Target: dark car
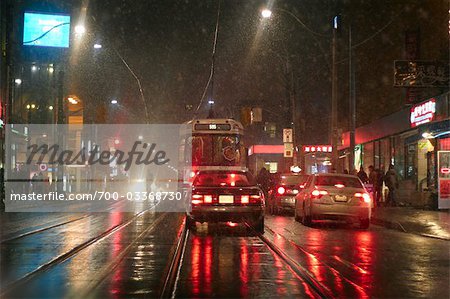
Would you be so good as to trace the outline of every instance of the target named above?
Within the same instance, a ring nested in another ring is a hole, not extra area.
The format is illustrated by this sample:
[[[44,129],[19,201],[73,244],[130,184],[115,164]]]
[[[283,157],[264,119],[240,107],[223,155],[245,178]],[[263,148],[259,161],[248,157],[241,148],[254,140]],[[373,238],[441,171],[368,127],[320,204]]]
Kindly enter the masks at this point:
[[[301,190],[309,175],[304,174],[300,174],[289,173],[285,174],[281,174],[273,184],[271,190],[269,191],[268,206],[271,214],[278,214],[285,210],[293,212],[295,207],[295,197]]]
[[[193,227],[196,221],[199,222],[247,222],[259,232],[264,232],[264,221],[265,201],[263,192],[258,186],[252,175],[246,171],[211,171],[199,171],[193,181],[191,205],[191,211],[188,210],[186,219],[188,227]]]

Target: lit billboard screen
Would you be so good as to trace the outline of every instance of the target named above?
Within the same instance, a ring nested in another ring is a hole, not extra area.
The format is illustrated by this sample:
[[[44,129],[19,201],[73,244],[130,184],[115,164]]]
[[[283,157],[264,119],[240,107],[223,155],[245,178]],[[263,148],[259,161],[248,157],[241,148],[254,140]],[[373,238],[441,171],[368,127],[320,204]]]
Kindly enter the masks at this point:
[[[24,12],[24,24],[23,45],[30,46],[69,48],[70,28],[70,15],[57,15],[36,13]]]

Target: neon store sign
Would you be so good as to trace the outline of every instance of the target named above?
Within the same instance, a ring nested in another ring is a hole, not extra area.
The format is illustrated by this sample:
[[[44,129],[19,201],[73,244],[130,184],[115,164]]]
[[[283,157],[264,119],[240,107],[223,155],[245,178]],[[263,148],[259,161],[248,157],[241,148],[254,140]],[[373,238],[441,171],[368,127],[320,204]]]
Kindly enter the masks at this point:
[[[309,145],[307,146],[303,146],[303,150],[305,153],[316,152],[332,152],[332,146],[328,145]]]
[[[426,102],[413,106],[410,111],[410,121],[411,127],[415,127],[420,125],[426,123],[433,121],[435,117],[436,111],[436,101],[434,98]]]

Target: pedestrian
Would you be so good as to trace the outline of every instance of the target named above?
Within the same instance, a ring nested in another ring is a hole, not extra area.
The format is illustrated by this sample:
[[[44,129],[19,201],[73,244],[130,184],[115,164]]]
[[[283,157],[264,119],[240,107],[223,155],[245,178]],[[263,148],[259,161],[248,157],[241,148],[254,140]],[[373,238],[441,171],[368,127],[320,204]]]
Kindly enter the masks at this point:
[[[378,168],[374,170],[377,178],[376,180],[376,184],[374,185],[375,195],[374,199],[376,203],[376,206],[379,207],[381,206],[382,191],[383,183],[384,172]]]
[[[268,192],[270,185],[270,175],[266,168],[264,167],[262,167],[258,174],[256,178],[257,183],[260,185],[267,199],[267,197]]]
[[[398,188],[398,178],[395,170],[393,165],[390,165],[389,168],[384,177],[384,181],[389,191],[386,203],[387,206],[396,206],[397,204],[396,192]]]
[[[39,177],[37,173],[34,173],[31,179],[32,183],[32,188],[33,192],[38,193],[39,193],[38,190],[38,183],[39,185],[38,181]]]
[[[357,175],[361,181],[365,184],[367,183],[369,179],[368,176],[364,170],[365,169],[361,166],[360,170],[357,174]]]
[[[372,186],[372,194],[374,203],[374,207],[378,207],[379,204],[377,200],[377,192],[378,178],[378,174],[375,169],[373,165],[370,165],[368,169],[369,169],[369,173],[368,178],[369,184],[373,185]]]

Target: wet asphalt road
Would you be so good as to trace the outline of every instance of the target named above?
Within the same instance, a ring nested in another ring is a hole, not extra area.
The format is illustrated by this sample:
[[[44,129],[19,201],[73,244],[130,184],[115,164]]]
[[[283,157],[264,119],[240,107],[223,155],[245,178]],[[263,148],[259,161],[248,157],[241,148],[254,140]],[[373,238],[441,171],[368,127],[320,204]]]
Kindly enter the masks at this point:
[[[197,229],[189,232],[181,266],[175,285],[176,297],[318,297],[308,280],[313,279],[332,297],[349,298],[375,297],[380,298],[449,298],[449,241],[433,239],[373,226],[368,230],[361,230],[347,225],[323,223],[310,227],[305,227],[287,216],[266,217],[267,230],[264,236],[294,262],[304,274],[300,275],[256,235],[244,227],[231,227],[220,225],[197,225]],[[183,222],[182,214],[169,213],[165,214],[148,211],[138,215],[130,213],[59,214],[1,213],[1,298],[152,298],[159,297]]]

